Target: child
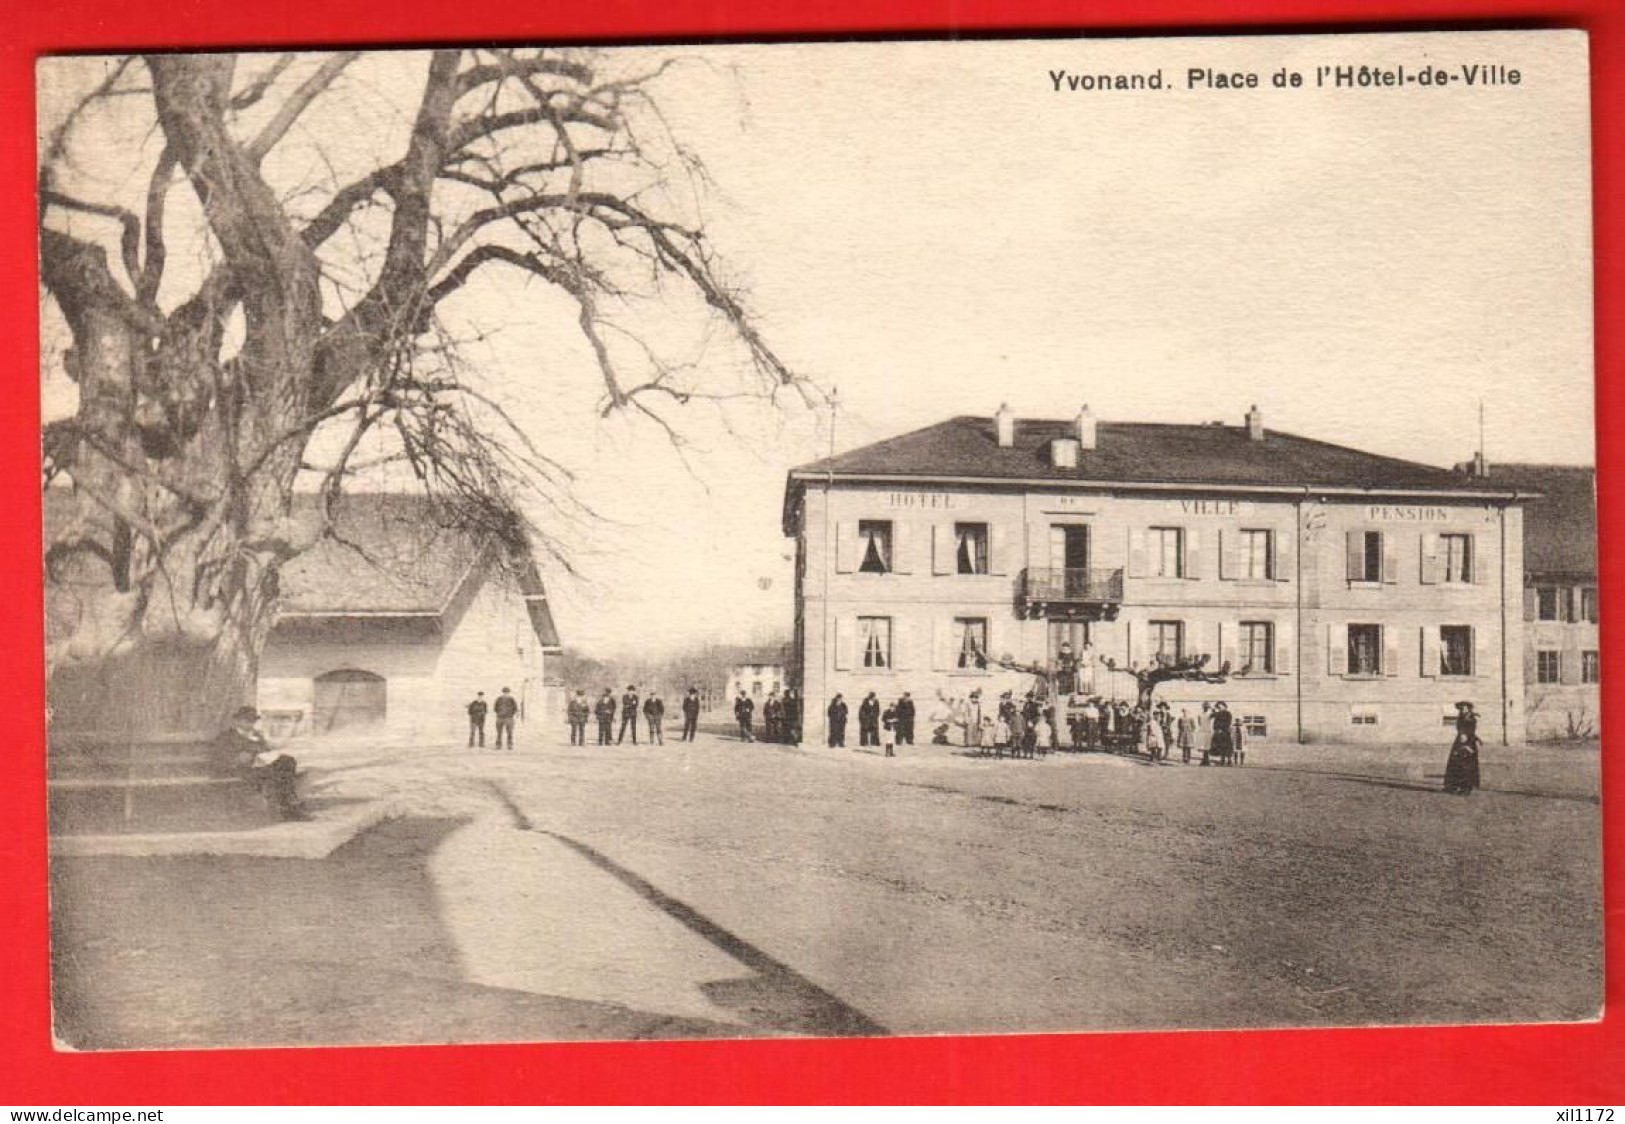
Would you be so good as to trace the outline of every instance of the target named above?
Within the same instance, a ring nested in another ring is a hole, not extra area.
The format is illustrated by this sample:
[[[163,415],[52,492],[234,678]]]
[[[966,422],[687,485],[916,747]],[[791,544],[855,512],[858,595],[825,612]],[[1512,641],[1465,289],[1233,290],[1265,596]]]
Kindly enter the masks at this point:
[[[894,748],[895,742],[896,706],[888,704],[884,710],[881,718],[883,755],[889,758],[895,756]]]

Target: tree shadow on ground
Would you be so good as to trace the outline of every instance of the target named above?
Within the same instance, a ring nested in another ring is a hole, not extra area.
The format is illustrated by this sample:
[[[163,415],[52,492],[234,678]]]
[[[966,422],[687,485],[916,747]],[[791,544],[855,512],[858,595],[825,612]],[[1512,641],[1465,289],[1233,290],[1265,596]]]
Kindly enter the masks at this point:
[[[582,840],[535,826],[505,790],[492,784],[517,828],[552,837],[628,888],[645,901],[752,971],[753,975],[704,983],[699,986],[708,999],[758,1030],[821,1036],[882,1036],[890,1033],[885,1027],[683,901],[668,894],[637,873]]]
[[[737,1037],[746,1031],[726,1023],[673,1017],[619,1006],[468,983],[456,942],[443,923],[427,863],[435,850],[466,818],[407,818],[387,822],[357,837],[323,860],[191,856],[175,858],[62,858],[51,864],[55,1030],[64,1047],[84,1050],[363,1044],[418,1044],[551,1040]]]

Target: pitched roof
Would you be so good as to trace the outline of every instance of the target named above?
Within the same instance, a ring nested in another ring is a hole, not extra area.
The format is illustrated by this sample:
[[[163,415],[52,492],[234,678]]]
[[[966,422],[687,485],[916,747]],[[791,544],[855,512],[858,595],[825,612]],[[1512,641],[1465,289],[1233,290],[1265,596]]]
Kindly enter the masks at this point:
[[[286,563],[281,572],[279,612],[284,615],[437,615],[445,610],[459,587],[481,559],[485,544],[464,532],[438,526],[430,517],[430,507],[423,497],[408,494],[364,493],[342,496],[335,510],[335,535]],[[304,518],[316,518],[313,502],[303,501]]]
[[[335,511],[336,538],[325,539],[288,562],[281,568],[278,613],[284,617],[358,616],[440,616],[448,610],[461,586],[495,558],[490,544],[465,531],[442,526],[426,496],[399,493],[356,493],[343,495]],[[559,639],[542,582],[532,560],[524,559],[517,568],[517,580],[537,636],[543,646],[558,647]],[[68,489],[52,488],[44,492],[44,530],[47,544],[64,531],[79,509]],[[313,495],[295,496],[295,518],[315,520],[318,516]],[[97,584],[107,581],[105,567],[94,567],[80,578]],[[103,534],[102,520],[91,512],[92,530]]]
[[[1524,509],[1524,571],[1535,574],[1595,575],[1597,567],[1597,524],[1595,494],[1595,468],[1590,466],[1519,463],[1491,463],[1488,480],[1541,493],[1539,498],[1528,501]]]
[[[1047,447],[1053,439],[1075,435],[1072,421],[1018,419],[1012,447],[998,445],[993,418],[959,415],[937,424],[793,469],[791,483],[824,475],[876,477],[943,477],[1117,484],[1182,485],[1241,488],[1300,487],[1398,492],[1452,491],[1497,494],[1507,491],[1496,479],[1469,478],[1444,468],[1383,456],[1275,430],[1267,430],[1263,441],[1250,440],[1245,426],[1099,422],[1095,449],[1079,451],[1077,468],[1059,468],[1048,462]]]

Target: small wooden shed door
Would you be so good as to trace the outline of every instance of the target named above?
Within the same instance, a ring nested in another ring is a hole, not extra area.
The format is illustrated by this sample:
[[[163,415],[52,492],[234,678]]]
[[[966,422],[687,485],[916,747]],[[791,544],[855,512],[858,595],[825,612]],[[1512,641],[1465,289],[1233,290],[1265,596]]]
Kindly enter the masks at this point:
[[[314,681],[314,729],[318,734],[346,728],[382,723],[386,716],[386,680],[377,674],[355,669],[345,669],[324,674]]]

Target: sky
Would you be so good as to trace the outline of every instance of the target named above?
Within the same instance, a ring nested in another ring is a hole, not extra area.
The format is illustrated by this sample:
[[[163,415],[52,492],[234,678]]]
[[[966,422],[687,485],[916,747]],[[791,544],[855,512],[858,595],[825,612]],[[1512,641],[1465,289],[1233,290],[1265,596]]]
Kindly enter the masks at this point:
[[[601,517],[561,532],[577,575],[552,565],[546,575],[565,645],[593,654],[656,654],[702,641],[758,642],[790,633],[793,547],[779,526],[786,471],[798,464],[964,413],[987,415],[1007,401],[1020,417],[1070,417],[1086,401],[1103,420],[1237,423],[1255,402],[1270,427],[1438,465],[1466,459],[1478,444],[1480,401],[1489,459],[1589,463],[1594,451],[1587,83],[1583,35],[1482,33],[1465,36],[816,44],[638,49],[617,52],[617,66],[676,60],[653,87],[670,130],[704,158],[713,186],[682,203],[697,208],[716,251],[780,357],[840,404],[694,403],[669,415],[686,442],[680,450],[646,418],[597,414],[601,389],[564,303],[512,278],[471,286],[451,313],[481,335],[464,359],[534,441],[573,470],[575,494]],[[1519,86],[1382,89],[1274,89],[1273,72],[1345,65],[1517,66]],[[419,55],[372,58],[334,96],[370,106],[378,121],[346,132],[357,151],[401,126],[389,90],[408,87]],[[1131,74],[1162,70],[1164,90],[1057,91],[1051,72]],[[1185,90],[1187,67],[1258,72],[1260,89]],[[692,351],[701,380],[731,363],[725,346]],[[46,357],[46,411],[63,390]]]

